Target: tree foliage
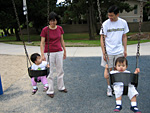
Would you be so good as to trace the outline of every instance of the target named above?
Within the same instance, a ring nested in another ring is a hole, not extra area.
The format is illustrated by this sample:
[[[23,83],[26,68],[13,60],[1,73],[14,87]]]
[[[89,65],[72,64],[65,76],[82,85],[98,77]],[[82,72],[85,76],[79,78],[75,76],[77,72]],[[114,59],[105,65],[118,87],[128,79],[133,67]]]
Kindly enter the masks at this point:
[[[38,33],[40,32],[39,29],[40,29],[44,26],[47,25],[47,1],[43,0],[27,0],[28,15],[29,19],[29,23],[31,23],[34,28],[35,28]],[[6,35],[10,35],[9,34],[8,30],[11,29],[15,29],[16,39],[18,42],[20,39],[20,38],[18,34],[19,31],[17,22],[16,17],[13,6],[12,1],[13,0],[0,0],[0,17],[0,28],[1,30],[2,28]],[[20,24],[23,27],[25,27],[26,23],[26,17],[27,16],[23,15],[23,0],[14,0],[16,8],[17,13],[19,18]],[[49,5],[49,9],[50,11],[54,11],[56,7],[56,4],[57,0],[48,0],[50,1]]]
[[[55,11],[61,18],[61,23],[71,23],[80,24],[86,22],[88,23],[89,27],[89,31],[90,39],[94,39],[94,33],[93,29],[95,28],[98,34],[99,30],[96,23],[99,22],[98,14],[97,1],[98,0],[73,0],[73,2],[70,2],[70,0],[66,0],[66,1],[57,5],[56,4],[57,0],[49,0],[50,4],[49,3],[49,8],[50,12],[53,11]],[[40,33],[41,29],[48,24],[47,21],[47,15],[48,17],[47,10],[47,0],[27,0],[28,15],[29,19],[29,23],[36,29],[37,33]],[[8,34],[8,29],[15,29],[17,34],[18,30],[16,18],[13,7],[12,2],[9,1],[11,0],[0,0],[1,4],[0,5],[0,29],[3,29],[6,34]],[[107,12],[108,8],[112,5],[116,5],[119,6],[121,13],[124,9],[127,12],[133,11],[134,7],[130,7],[130,5],[124,1],[127,1],[125,0],[100,0],[100,4],[102,11],[101,9],[102,15],[102,19],[103,21],[107,19]],[[21,0],[14,0],[15,2],[16,7],[18,15],[20,22],[21,25],[24,26],[26,25],[26,18],[24,14],[23,16],[23,1]],[[19,39],[20,38],[16,39],[19,40]]]
[[[29,0],[27,1],[28,9],[29,21],[32,22],[33,27],[36,29],[37,33],[40,33],[39,29],[40,30],[45,26],[48,24],[47,19],[48,14],[47,7],[48,9],[47,4],[48,6],[47,0],[31,0],[29,1]],[[57,0],[49,0],[49,12],[52,11],[54,11],[56,7],[56,4]]]
[[[5,35],[9,35],[9,34],[8,30],[11,29],[15,29],[15,33],[17,37],[16,37],[17,39],[15,40],[19,41],[20,39],[19,35],[18,34],[18,26],[16,18],[14,11],[12,2],[9,1],[11,0],[0,0],[1,4],[0,5],[0,11],[1,9],[0,15],[1,19],[0,17],[0,29],[4,29],[3,30],[5,34]],[[18,16],[20,20],[21,25],[23,22],[24,24],[25,19],[23,18],[23,14],[22,12],[23,10],[21,6],[22,5],[22,1],[18,0],[15,0],[15,3],[17,3],[16,6],[17,9],[19,9],[18,12]]]
[[[66,11],[64,13],[64,21],[62,22],[67,23],[67,22],[69,23],[73,22],[74,23],[82,23],[83,20],[86,20],[88,24],[89,28],[89,33],[90,39],[95,39],[94,37],[94,33],[93,29],[95,28],[98,35],[99,34],[99,30],[97,26],[97,23],[99,20],[98,16],[100,15],[98,13],[97,0],[73,0],[72,4],[70,1],[66,0],[65,4],[69,4],[71,5],[67,5]],[[131,7],[128,3],[124,2],[127,0],[101,0],[99,1],[100,3],[102,15],[102,19],[104,22],[107,18],[107,12],[108,8],[112,5],[117,5],[119,8],[121,13],[124,9],[127,12],[129,12],[133,10],[134,8],[135,7]]]
[[[150,0],[148,0],[144,5],[143,16],[143,20],[146,21],[150,20],[150,18],[147,17],[150,17]]]

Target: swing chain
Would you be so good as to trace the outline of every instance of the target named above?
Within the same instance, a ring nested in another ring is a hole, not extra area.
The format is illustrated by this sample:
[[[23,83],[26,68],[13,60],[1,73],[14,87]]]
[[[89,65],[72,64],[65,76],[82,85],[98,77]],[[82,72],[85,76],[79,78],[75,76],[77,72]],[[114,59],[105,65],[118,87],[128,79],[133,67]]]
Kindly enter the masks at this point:
[[[47,0],[47,25],[49,25],[49,8],[50,10],[49,5],[49,0]]]
[[[97,3],[99,15],[100,23],[101,25],[100,26],[102,27],[102,18],[101,14],[102,16],[101,11],[100,4],[99,0],[97,0]]]
[[[47,23],[48,27],[47,36],[48,46],[48,50],[47,54],[48,58],[47,61],[50,66],[50,62],[49,58],[50,54],[49,45],[49,8],[50,10],[49,5],[49,0],[47,0]]]
[[[108,64],[108,54],[107,54],[105,41],[104,32],[102,24],[102,16],[101,11],[100,4],[99,0],[97,0],[98,12],[99,12],[100,24],[103,36],[103,44],[105,52],[105,56],[107,64]]]
[[[141,31],[142,20],[143,8],[143,1],[140,1],[140,16],[139,25],[139,29],[138,42],[137,49],[136,58],[137,60],[136,65],[136,69],[138,66],[138,59],[140,55],[139,51],[140,49],[140,45]]]
[[[27,59],[27,68],[28,66],[28,60],[30,64],[31,66],[31,64],[28,54],[25,44],[23,34],[22,36],[22,31],[20,25],[20,23],[17,11],[16,12],[16,8],[14,0],[12,0],[12,2],[15,14],[17,22],[21,36],[23,39],[23,43],[25,52]]]

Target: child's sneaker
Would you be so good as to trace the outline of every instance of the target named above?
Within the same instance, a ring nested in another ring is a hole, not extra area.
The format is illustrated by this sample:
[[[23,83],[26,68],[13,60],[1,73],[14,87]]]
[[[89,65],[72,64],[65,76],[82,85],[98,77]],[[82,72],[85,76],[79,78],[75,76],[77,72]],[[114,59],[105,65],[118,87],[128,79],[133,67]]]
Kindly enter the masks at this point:
[[[107,95],[108,97],[112,97],[112,89],[111,88],[107,88]]]
[[[34,89],[33,88],[32,95],[33,95],[37,92],[38,88]]]
[[[135,113],[141,113],[141,110],[140,112],[137,106],[131,106],[130,109],[131,110]]]
[[[114,108],[114,112],[120,112],[121,108],[122,110],[122,105],[116,105],[115,110]]]
[[[44,86],[43,91],[44,92],[46,92],[48,89],[48,87]]]

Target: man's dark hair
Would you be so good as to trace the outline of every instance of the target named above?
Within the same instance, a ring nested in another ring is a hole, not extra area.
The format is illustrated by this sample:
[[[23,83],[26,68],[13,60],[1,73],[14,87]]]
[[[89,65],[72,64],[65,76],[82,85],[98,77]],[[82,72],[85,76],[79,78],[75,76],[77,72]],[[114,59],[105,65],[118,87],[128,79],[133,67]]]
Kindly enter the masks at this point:
[[[116,66],[118,62],[121,63],[126,62],[126,66],[128,66],[128,62],[126,58],[124,57],[118,57],[115,62],[115,66]]]
[[[36,60],[38,56],[39,56],[41,55],[37,53],[33,53],[35,54],[32,54],[30,58],[33,63],[35,63]]]
[[[51,12],[49,15],[49,22],[51,20],[55,21],[55,18],[58,22],[58,16],[55,12]]]
[[[111,6],[110,6],[108,10],[108,13],[114,13],[116,16],[119,12],[119,8],[115,5]]]

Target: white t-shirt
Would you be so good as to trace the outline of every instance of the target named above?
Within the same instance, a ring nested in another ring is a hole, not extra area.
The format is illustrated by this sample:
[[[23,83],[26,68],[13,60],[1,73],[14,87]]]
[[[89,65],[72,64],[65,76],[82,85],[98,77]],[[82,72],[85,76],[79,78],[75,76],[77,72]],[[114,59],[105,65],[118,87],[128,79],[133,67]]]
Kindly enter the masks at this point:
[[[46,68],[47,64],[47,62],[45,61],[41,61],[43,62],[39,65],[33,64],[31,67],[31,69],[36,70],[44,70]]]
[[[116,70],[112,70],[111,72],[110,70],[110,74],[120,73],[120,72]],[[123,85],[123,83],[121,82],[116,82],[112,85]],[[130,71],[126,70],[122,73],[132,73]]]
[[[103,29],[104,33],[102,33],[102,29],[100,32],[100,34],[103,34],[107,37],[105,39],[106,47],[106,48],[108,55],[117,55],[123,53],[124,49],[122,45],[122,38],[123,34],[127,34],[125,33],[129,32],[129,29],[126,21],[118,17],[118,20],[114,22],[111,22],[110,19],[107,19],[103,24]]]

